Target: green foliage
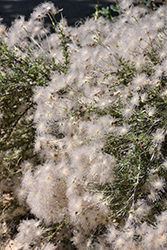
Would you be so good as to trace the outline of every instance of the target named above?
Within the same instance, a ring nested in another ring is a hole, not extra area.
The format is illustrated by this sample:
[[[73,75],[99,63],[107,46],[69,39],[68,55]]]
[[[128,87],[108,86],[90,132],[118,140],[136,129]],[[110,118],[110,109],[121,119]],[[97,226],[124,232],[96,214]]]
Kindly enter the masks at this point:
[[[93,15],[96,21],[98,19],[101,14],[105,19],[106,19],[111,21],[113,18],[111,11],[115,12],[115,14],[116,12],[118,16],[119,12],[119,8],[118,10],[117,5],[111,4],[112,5],[105,7],[101,7],[103,8],[99,9],[99,2],[96,6],[95,4],[95,13],[93,13]]]
[[[123,123],[128,125],[130,127],[125,135],[119,136],[113,132],[107,138],[107,142],[105,150],[108,153],[116,157],[117,163],[115,166],[115,181],[111,188],[109,197],[115,197],[111,202],[111,207],[115,213],[113,218],[117,217],[122,220],[126,212],[138,198],[144,198],[146,194],[142,191],[146,185],[150,172],[155,173],[164,174],[162,163],[167,156],[165,150],[163,150],[163,155],[159,155],[159,144],[153,145],[153,134],[156,132],[157,126],[165,131],[167,127],[166,112],[166,100],[162,96],[166,80],[166,76],[161,83],[157,83],[157,86],[151,90],[146,87],[142,90],[148,95],[147,101],[144,103],[140,102],[136,107],[132,115],[127,119],[121,114],[124,107],[124,104],[119,97],[118,101],[113,105],[110,111],[110,116],[115,116],[115,110],[117,110],[117,116],[119,120],[115,123],[121,127]],[[136,72],[134,66],[129,62],[120,60],[120,64],[116,73],[117,79],[115,86],[122,84],[129,87],[129,100],[130,100],[133,89],[130,88],[130,82]],[[152,116],[148,116],[147,110],[147,106],[156,107],[156,113]],[[163,146],[164,148],[167,144],[167,140],[165,139]],[[142,71],[147,74],[147,69]],[[153,205],[152,210],[156,209]],[[154,58],[152,59],[152,63],[154,63]],[[145,189],[147,193],[149,191]],[[115,192],[118,194],[115,196]]]
[[[13,49],[9,49],[7,45],[1,39],[0,41],[0,105],[1,121],[0,125],[1,137],[0,141],[1,153],[6,152],[2,164],[4,164],[8,170],[15,168],[18,172],[18,166],[25,160],[34,156],[33,151],[34,137],[35,129],[33,123],[34,104],[32,98],[34,86],[45,86],[50,79],[51,73],[55,71],[62,72],[66,72],[69,62],[69,57],[67,40],[62,28],[58,25],[57,32],[58,32],[64,59],[64,62],[56,64],[54,60],[47,60],[43,57],[34,57],[33,55],[34,51],[29,48],[29,54],[23,58],[19,55],[17,55],[17,51],[23,48],[17,47]]]

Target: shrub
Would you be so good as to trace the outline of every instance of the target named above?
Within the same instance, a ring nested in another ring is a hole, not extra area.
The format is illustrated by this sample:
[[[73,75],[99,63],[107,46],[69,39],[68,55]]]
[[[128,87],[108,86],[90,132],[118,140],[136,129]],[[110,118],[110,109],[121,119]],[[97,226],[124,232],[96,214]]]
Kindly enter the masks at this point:
[[[132,1],[119,1],[120,16],[111,23],[100,16],[96,21],[92,18],[88,19],[78,27],[69,27],[64,19],[57,23],[54,16],[57,11],[51,3],[45,3],[36,8],[27,23],[23,18],[17,20],[12,27],[1,35],[2,44],[9,55],[6,64],[10,61],[10,55],[23,63],[23,67],[10,64],[6,74],[11,76],[15,75],[15,89],[19,80],[22,92],[27,96],[22,85],[27,81],[33,95],[22,98],[26,110],[29,106],[30,99],[33,107],[31,119],[27,112],[24,118],[24,126],[33,121],[35,141],[34,148],[28,156],[26,149],[26,161],[21,160],[20,171],[22,173],[20,185],[16,190],[20,204],[27,204],[31,212],[40,222],[34,220],[22,221],[18,229],[19,233],[15,238],[28,250],[31,245],[39,247],[40,239],[46,246],[48,238],[57,247],[72,248],[71,241],[75,249],[163,249],[167,249],[166,188],[167,155],[166,151],[167,139],[167,121],[166,117],[167,89],[166,83],[167,77],[166,28],[166,4],[159,7],[155,12],[150,12],[146,7],[134,6]],[[47,14],[50,18],[55,32],[51,33],[41,24]],[[37,236],[29,234],[30,226],[34,230],[35,225],[41,233]],[[36,73],[39,66],[39,72],[32,81],[30,76],[34,76],[34,67]],[[13,96],[17,99],[20,92],[18,89]],[[4,97],[13,103],[6,91]],[[16,29],[19,25],[22,28],[16,36]],[[34,152],[37,157],[34,161],[30,160]],[[16,37],[16,42],[12,42],[13,33]],[[52,237],[45,236],[49,230]],[[62,236],[57,236],[57,232],[63,232]],[[49,244],[47,249],[52,249],[53,245]],[[12,136],[11,141],[18,144]],[[23,238],[23,231],[28,232]],[[7,119],[12,121],[12,115]],[[4,102],[2,108],[6,107]]]

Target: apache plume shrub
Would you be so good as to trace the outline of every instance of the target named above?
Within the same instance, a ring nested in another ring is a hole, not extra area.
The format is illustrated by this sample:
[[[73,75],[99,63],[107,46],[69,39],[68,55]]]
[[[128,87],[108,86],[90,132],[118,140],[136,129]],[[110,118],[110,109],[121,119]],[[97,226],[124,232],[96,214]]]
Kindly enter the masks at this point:
[[[22,162],[22,178],[20,187],[17,191],[20,204],[26,202],[33,214],[47,227],[60,224],[66,220],[65,226],[70,225],[73,234],[70,240],[77,249],[163,249],[167,249],[167,223],[166,214],[167,194],[166,180],[167,162],[167,120],[166,116],[167,92],[167,50],[166,46],[167,30],[167,12],[166,5],[162,6],[153,12],[149,12],[145,7],[133,6],[133,1],[123,1],[119,3],[120,16],[111,22],[107,21],[101,17],[96,20],[92,18],[87,20],[77,27],[69,27],[64,19],[58,24],[54,17],[56,10],[52,3],[44,3],[35,9],[28,22],[22,18],[17,20],[7,32],[2,34],[2,40],[7,43],[10,49],[14,48],[21,59],[27,58],[31,50],[30,58],[42,58],[54,62],[60,70],[52,70],[45,84],[33,86],[33,97],[34,107],[33,118],[35,130],[35,140],[34,151],[40,159],[40,164],[33,164],[29,161]],[[48,28],[44,29],[41,23],[46,15],[50,17],[54,31],[51,35]],[[18,242],[24,239],[22,229],[29,222],[24,220],[19,227]],[[16,40],[12,43],[12,37],[19,30]],[[31,243],[35,244],[35,239],[28,235]],[[27,239],[26,244],[30,245]]]

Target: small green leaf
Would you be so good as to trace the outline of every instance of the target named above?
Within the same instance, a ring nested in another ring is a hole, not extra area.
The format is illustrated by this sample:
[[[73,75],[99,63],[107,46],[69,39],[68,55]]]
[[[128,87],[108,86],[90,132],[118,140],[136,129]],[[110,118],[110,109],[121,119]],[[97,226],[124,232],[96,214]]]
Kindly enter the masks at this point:
[[[117,6],[112,4],[111,6],[110,4],[110,9],[115,12],[119,12],[118,8],[117,7]]]

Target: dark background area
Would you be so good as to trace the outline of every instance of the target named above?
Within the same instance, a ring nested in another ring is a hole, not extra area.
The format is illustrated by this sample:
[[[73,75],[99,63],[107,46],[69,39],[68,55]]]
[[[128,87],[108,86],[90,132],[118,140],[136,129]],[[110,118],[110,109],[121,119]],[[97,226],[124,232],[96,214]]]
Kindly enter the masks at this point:
[[[64,8],[63,9],[63,16],[66,17],[67,21],[68,21],[68,25],[73,26],[74,26],[76,22],[83,19],[88,16],[91,16],[95,11],[95,5],[97,4],[97,0],[52,0],[50,1],[54,3],[54,5],[60,9]],[[45,1],[43,0],[0,0],[0,17],[3,18],[3,23],[7,25],[8,26],[10,26],[13,20],[21,15],[25,16],[27,21],[30,14],[36,6]],[[104,6],[105,7],[110,5],[116,1],[110,0],[99,0],[99,6],[100,8]]]

